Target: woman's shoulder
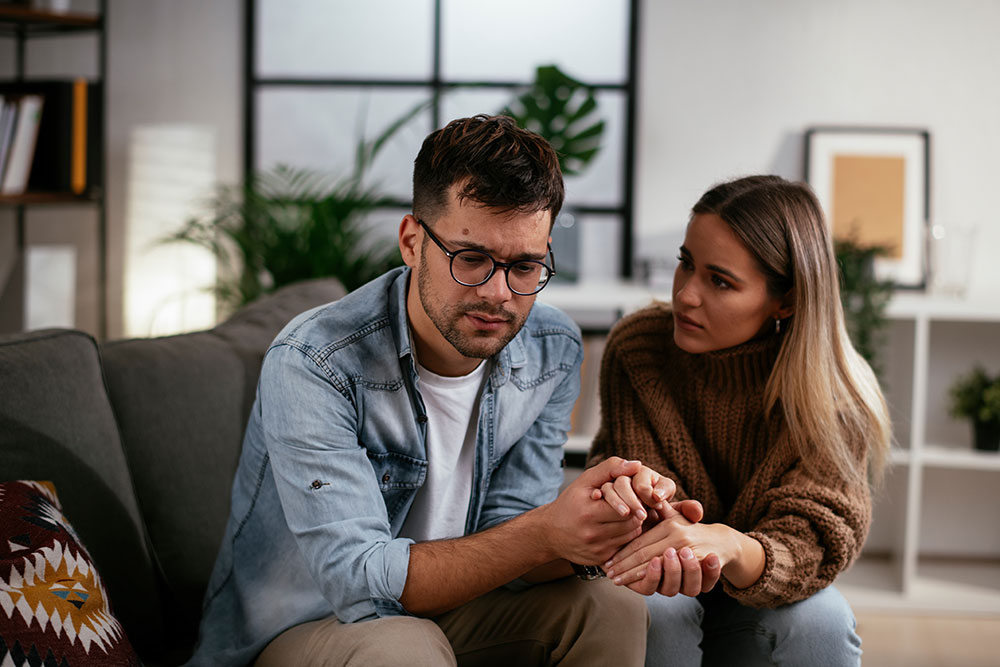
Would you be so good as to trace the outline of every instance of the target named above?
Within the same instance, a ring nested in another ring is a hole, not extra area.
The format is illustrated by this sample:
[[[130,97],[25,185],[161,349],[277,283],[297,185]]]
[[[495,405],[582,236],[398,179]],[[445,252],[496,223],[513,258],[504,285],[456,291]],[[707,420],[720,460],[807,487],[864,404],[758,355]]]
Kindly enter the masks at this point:
[[[645,347],[651,344],[661,347],[666,337],[671,338],[673,334],[673,320],[671,307],[668,303],[660,302],[655,302],[650,305],[628,315],[619,320],[613,327],[608,337],[608,345],[628,349]]]

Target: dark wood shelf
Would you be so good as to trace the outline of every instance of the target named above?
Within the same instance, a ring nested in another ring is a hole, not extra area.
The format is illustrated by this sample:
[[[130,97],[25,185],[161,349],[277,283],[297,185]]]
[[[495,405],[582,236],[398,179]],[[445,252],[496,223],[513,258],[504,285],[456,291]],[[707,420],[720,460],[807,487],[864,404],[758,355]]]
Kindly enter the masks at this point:
[[[35,8],[4,4],[0,6],[0,31],[11,33],[22,31],[30,35],[74,31],[84,31],[97,30],[102,27],[102,19],[99,15],[68,12],[60,13],[36,9]]]
[[[89,193],[78,195],[70,193],[50,192],[27,192],[16,195],[0,195],[0,205],[8,206],[50,204],[68,204],[91,203],[100,201],[100,193]]]

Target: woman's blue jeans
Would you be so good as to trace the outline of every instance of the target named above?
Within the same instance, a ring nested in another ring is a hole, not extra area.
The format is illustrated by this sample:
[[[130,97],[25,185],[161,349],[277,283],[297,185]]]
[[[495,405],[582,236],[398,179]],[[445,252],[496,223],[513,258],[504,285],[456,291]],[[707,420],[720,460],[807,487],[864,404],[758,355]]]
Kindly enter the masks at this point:
[[[773,609],[756,609],[742,605],[726,595],[720,586],[711,592],[694,598],[681,595],[670,597],[654,595],[647,598],[651,621],[648,633],[646,667],[796,666],[853,667],[860,665],[861,641],[855,630],[855,620],[849,604],[835,588],[828,587],[802,601]]]

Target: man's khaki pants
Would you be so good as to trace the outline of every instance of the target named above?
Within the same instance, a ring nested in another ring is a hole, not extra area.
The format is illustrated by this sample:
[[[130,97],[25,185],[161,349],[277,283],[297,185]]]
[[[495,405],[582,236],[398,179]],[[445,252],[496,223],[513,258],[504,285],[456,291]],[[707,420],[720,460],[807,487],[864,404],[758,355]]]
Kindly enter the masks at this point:
[[[644,662],[648,615],[644,597],[603,579],[592,581],[567,578],[515,592],[500,588],[432,620],[405,616],[390,617],[344,625],[332,617],[295,626],[275,638],[259,656],[255,667],[428,666],[522,666],[537,665],[641,667]]]

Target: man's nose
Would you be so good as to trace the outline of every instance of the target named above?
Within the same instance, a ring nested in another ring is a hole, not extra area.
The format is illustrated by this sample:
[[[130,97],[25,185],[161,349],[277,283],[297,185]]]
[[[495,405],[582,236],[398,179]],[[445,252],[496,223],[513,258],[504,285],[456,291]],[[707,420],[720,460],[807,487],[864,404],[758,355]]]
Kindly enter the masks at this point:
[[[503,268],[497,267],[492,276],[484,283],[477,287],[477,293],[481,298],[488,299],[495,302],[505,302],[511,299],[513,295],[507,283],[506,273]]]

